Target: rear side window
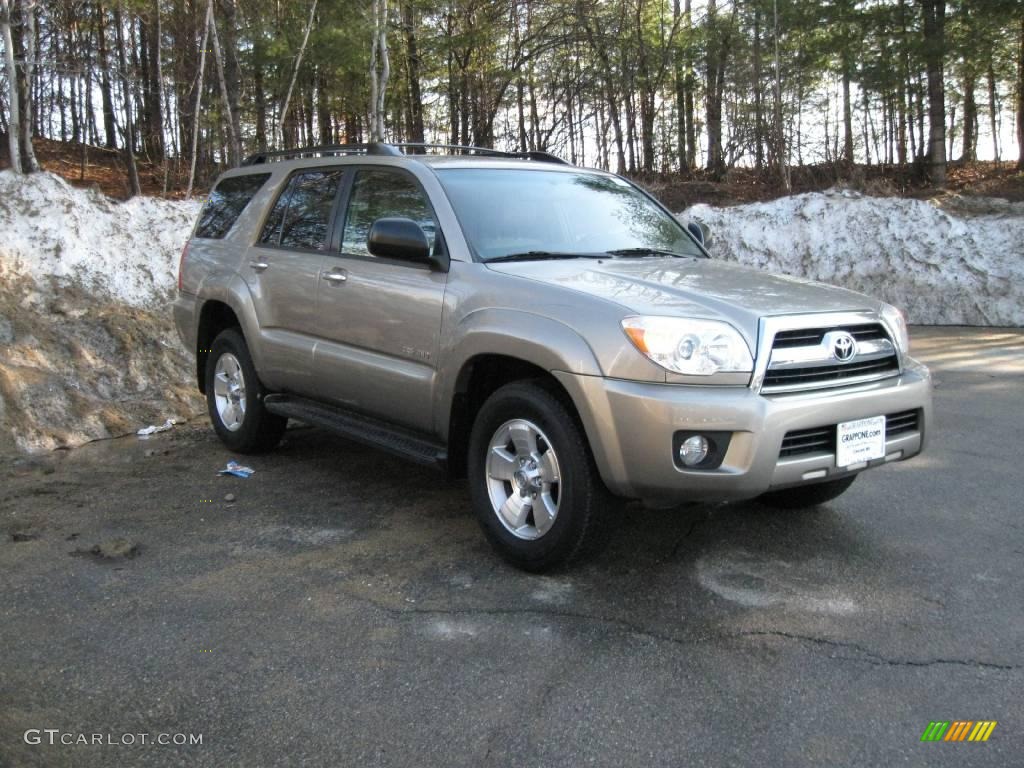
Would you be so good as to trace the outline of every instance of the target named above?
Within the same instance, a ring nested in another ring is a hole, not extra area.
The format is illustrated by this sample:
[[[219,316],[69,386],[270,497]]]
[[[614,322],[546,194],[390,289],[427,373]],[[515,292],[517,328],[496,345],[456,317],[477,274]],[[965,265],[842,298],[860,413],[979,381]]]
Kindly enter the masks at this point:
[[[270,174],[253,174],[233,177],[222,180],[211,193],[210,198],[202,210],[195,236],[201,238],[223,238],[228,232],[254,196],[271,175]]]
[[[331,216],[343,173],[339,168],[319,171],[308,171],[297,174],[291,178],[285,190],[278,199],[267,220],[260,238],[260,243],[299,249],[322,250],[326,248]]]

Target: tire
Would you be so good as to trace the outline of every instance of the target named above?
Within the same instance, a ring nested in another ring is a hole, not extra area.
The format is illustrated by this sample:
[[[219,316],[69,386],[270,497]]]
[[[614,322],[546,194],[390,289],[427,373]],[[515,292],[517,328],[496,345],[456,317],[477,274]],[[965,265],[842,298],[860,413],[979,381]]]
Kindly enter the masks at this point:
[[[858,475],[854,474],[847,477],[826,482],[769,492],[759,497],[758,501],[768,506],[780,509],[795,510],[814,507],[831,501],[843,494],[853,483]]]
[[[206,362],[205,385],[209,416],[219,438],[228,448],[239,453],[258,453],[268,451],[278,444],[286,428],[287,419],[268,412],[262,403],[266,392],[259,380],[245,341],[239,330],[232,328],[223,331],[215,338]]]
[[[613,500],[599,476],[581,427],[565,405],[537,382],[523,381],[502,386],[483,404],[472,427],[467,468],[473,506],[479,522],[492,547],[511,564],[533,573],[549,570],[598,554],[608,539]]]

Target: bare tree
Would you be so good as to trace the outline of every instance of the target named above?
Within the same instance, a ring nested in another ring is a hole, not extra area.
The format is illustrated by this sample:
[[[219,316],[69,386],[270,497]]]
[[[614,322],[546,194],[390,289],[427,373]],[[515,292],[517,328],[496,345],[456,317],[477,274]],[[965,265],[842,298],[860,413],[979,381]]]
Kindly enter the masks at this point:
[[[0,0],[0,34],[3,38],[5,67],[9,88],[10,120],[8,124],[8,131],[10,162],[12,170],[19,174],[23,172],[21,161],[20,134],[20,119],[17,86],[17,75],[14,57],[13,40],[11,32],[12,0]]]
[[[230,164],[236,167],[241,161],[241,138],[236,132],[237,121],[233,112],[225,75],[224,58],[218,35],[216,21],[213,11],[213,0],[208,0],[207,16],[209,20],[213,43],[213,48],[223,104],[226,115],[226,121],[230,158]]]
[[[1018,159],[1017,166],[1018,170],[1024,170],[1024,17],[1020,23],[1020,30],[1018,60],[1018,78],[1016,100],[1016,123],[1018,146]]]
[[[202,97],[206,58],[206,52],[213,8],[212,4],[208,4],[200,54],[200,65],[195,85],[196,93],[196,99],[193,120],[191,156],[191,162],[189,178],[186,194],[186,199],[191,197],[195,179],[198,145],[199,121]]]
[[[945,134],[945,93],[943,68],[945,41],[945,0],[920,0],[923,13],[923,24],[928,91],[930,133],[929,131],[928,157],[932,184],[940,187],[945,185],[946,161]]]
[[[301,46],[297,55],[296,61],[292,76],[285,98],[281,112],[280,122],[278,128],[283,144],[285,124],[293,91],[307,45],[312,25],[313,25],[317,4],[317,0],[313,0],[308,21]]]
[[[36,25],[35,21],[36,3],[32,0],[21,0],[21,17],[24,28],[22,33],[24,51],[23,82],[24,89],[22,97],[20,141],[22,157],[22,167],[27,174],[40,170],[35,154],[32,141],[33,129],[33,102],[32,98],[36,55]]]
[[[372,142],[384,141],[385,128],[384,124],[386,87],[390,74],[390,64],[386,36],[387,14],[387,0],[374,0],[373,7],[374,19],[371,52],[370,82],[371,90],[370,129],[370,138]]]

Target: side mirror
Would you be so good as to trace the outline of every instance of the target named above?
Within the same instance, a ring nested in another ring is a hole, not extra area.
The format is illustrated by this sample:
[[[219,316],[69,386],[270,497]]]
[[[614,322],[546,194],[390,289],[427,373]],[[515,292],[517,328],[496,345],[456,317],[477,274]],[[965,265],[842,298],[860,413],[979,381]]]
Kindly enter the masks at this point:
[[[703,247],[708,248],[711,241],[709,227],[703,223],[691,220],[687,225],[688,230]]]
[[[373,224],[368,237],[368,250],[372,255],[430,265],[443,270],[447,265],[431,256],[429,243],[426,234],[420,225],[411,219],[395,217],[378,218]]]

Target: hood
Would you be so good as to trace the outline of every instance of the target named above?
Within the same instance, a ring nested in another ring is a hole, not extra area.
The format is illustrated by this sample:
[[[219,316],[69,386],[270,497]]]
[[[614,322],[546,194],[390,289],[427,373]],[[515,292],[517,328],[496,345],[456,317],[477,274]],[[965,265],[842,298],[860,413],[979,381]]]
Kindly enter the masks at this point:
[[[859,293],[795,277],[775,275],[751,268],[711,259],[667,257],[663,258],[579,259],[500,263],[487,266],[494,271],[555,285],[617,303],[635,314],[680,316],[719,319],[730,322],[751,340],[756,337],[759,317],[836,311],[879,310],[880,303]]]

